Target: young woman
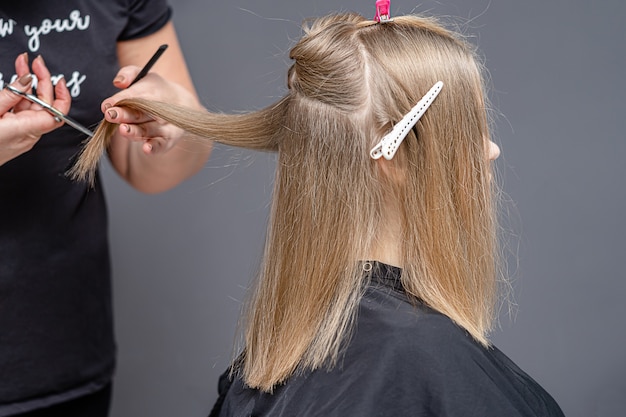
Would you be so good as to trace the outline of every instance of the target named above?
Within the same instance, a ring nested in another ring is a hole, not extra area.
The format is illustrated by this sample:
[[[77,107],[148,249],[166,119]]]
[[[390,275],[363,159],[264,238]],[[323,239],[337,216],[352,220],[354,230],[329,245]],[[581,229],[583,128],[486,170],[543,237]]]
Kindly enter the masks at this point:
[[[245,317],[244,342],[239,356],[220,383],[220,399],[212,414],[222,416],[563,416],[552,397],[488,341],[498,297],[496,217],[491,162],[500,152],[490,140],[481,67],[473,48],[459,35],[448,30],[432,18],[409,16],[371,20],[352,13],[327,16],[313,21],[290,53],[293,63],[288,72],[289,93],[277,103],[262,110],[241,115],[199,113],[161,103],[132,100],[118,103],[115,110],[126,115],[139,110],[183,128],[190,139],[207,138],[231,145],[278,152],[277,177],[262,269]],[[129,134],[154,136],[159,123],[130,126]]]

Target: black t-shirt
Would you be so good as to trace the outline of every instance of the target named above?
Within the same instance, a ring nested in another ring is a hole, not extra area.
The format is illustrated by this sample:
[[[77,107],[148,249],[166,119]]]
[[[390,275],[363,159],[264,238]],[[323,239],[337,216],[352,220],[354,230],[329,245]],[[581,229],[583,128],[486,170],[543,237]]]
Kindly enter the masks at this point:
[[[65,174],[71,159],[79,150],[85,136],[68,126],[64,126],[42,137],[32,150],[0,166],[0,416],[26,411],[77,397],[99,389],[110,381],[114,366],[115,349],[112,324],[110,274],[105,201],[100,182],[91,190],[84,184],[70,181]],[[55,81],[63,74],[73,99],[69,115],[92,129],[102,118],[100,102],[115,92],[112,81],[119,67],[116,51],[117,41],[138,38],[156,32],[170,20],[171,12],[165,0],[62,0],[58,1],[3,1],[0,8],[0,88],[11,82],[15,75],[14,62],[19,53],[27,52],[31,61],[41,53]]]
[[[465,330],[456,325],[447,317],[417,302],[410,301],[400,285],[400,269],[377,263],[370,284],[361,301],[353,335],[339,363],[330,371],[322,369],[292,377],[269,394],[247,387],[239,377],[230,382],[226,373],[220,379],[220,397],[210,417],[230,417],[289,417],[296,416],[345,417],[402,416],[421,417],[562,417],[563,413],[550,395],[500,351],[494,347],[486,348],[474,341]]]

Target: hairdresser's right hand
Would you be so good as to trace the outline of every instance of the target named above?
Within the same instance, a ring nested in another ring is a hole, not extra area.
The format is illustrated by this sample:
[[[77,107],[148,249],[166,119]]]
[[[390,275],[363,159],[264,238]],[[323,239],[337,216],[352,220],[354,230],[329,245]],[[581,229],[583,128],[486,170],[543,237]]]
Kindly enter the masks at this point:
[[[132,142],[143,142],[142,147],[144,153],[148,155],[153,154],[163,154],[174,148],[185,133],[182,129],[160,120],[156,120],[150,116],[142,113],[138,113],[122,107],[114,106],[119,101],[126,98],[140,98],[180,105],[198,110],[204,109],[194,94],[177,84],[169,81],[155,73],[150,73],[140,81],[129,87],[129,85],[140,69],[134,65],[121,68],[114,81],[114,85],[123,90],[103,101],[102,107],[106,120],[112,123],[119,124],[118,135]]]
[[[28,151],[35,145],[42,135],[59,127],[64,123],[56,121],[52,115],[40,107],[5,88],[0,91],[0,166]],[[37,93],[38,97],[64,113],[68,113],[71,103],[71,97],[63,79],[62,79],[53,87],[50,74],[42,58],[38,57],[32,62],[32,71],[38,78]],[[17,79],[10,85],[23,92],[31,92],[32,80],[28,63],[27,54],[22,54],[17,57],[15,64]]]

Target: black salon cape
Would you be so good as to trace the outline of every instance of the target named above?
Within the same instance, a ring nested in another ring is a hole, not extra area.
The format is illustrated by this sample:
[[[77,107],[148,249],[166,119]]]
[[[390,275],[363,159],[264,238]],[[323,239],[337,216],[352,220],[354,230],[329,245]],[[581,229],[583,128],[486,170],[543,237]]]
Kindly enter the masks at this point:
[[[275,388],[272,395],[246,387],[240,378],[230,381],[226,372],[220,379],[220,397],[209,417],[271,416],[276,417],[309,416],[339,417],[401,416],[440,417],[474,417],[563,416],[559,406],[547,392],[495,347],[485,349],[447,317],[421,304],[411,303],[403,291],[399,281],[400,269],[377,263],[371,282],[360,304],[355,331],[345,352],[337,366],[329,371],[321,369],[290,378],[286,383]]]

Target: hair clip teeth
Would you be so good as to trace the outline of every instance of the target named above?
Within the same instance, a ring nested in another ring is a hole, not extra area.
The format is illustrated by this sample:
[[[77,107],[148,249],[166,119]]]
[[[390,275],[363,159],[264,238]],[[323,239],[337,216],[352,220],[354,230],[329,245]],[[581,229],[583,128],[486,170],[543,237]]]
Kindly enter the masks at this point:
[[[370,158],[377,159],[383,157],[388,160],[392,159],[410,130],[411,130],[427,110],[439,93],[443,86],[443,82],[438,81],[403,118],[393,128],[391,132],[384,136],[381,140],[370,152]]]

